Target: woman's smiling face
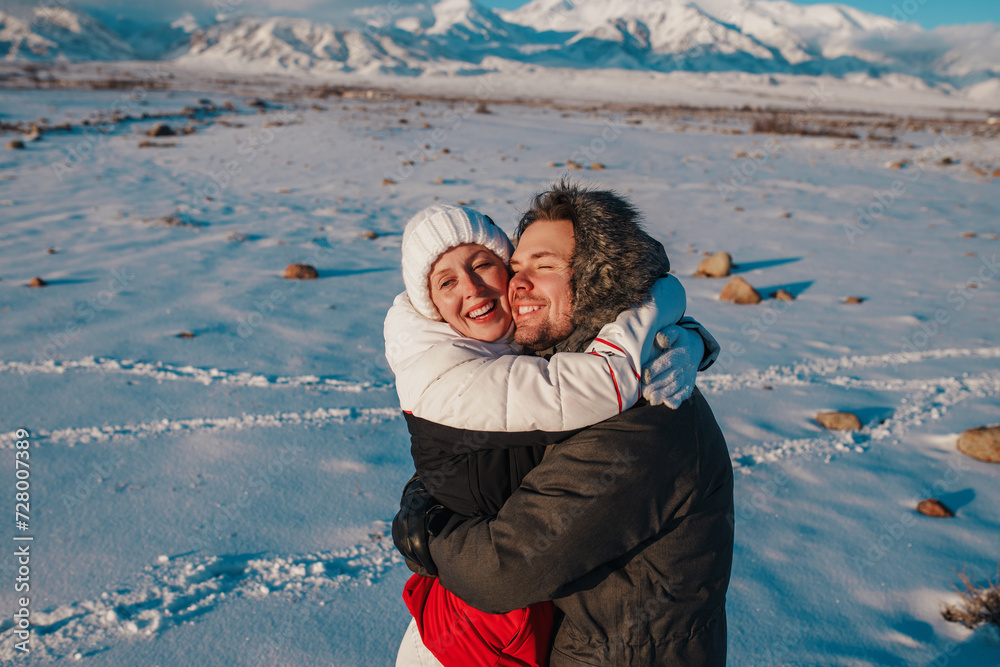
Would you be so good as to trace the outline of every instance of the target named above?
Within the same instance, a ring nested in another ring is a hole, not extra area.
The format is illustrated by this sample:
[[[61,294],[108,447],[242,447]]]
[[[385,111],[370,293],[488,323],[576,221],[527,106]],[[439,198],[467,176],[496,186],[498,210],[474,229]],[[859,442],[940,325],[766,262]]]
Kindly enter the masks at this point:
[[[429,285],[431,300],[445,321],[463,336],[482,341],[492,342],[502,337],[510,327],[512,320],[507,293],[509,273],[507,268],[499,257],[484,246],[475,244],[465,244],[453,248],[442,254],[432,266],[429,276]]]

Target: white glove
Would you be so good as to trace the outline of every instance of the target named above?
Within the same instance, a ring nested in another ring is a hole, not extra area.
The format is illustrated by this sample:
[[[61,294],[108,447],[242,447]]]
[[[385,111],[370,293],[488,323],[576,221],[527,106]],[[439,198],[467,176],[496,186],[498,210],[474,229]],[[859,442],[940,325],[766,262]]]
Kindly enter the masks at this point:
[[[694,389],[699,365],[704,357],[705,344],[699,333],[677,325],[671,325],[656,334],[654,341],[654,349],[663,350],[660,354],[652,359],[643,369],[642,395],[652,405],[663,404],[675,409],[679,407],[683,401],[690,397]]]
[[[676,324],[699,334],[705,346],[705,353],[699,364],[698,370],[703,371],[709,368],[716,360],[721,352],[721,347],[718,342],[706,328],[697,321],[687,315],[679,320]]]

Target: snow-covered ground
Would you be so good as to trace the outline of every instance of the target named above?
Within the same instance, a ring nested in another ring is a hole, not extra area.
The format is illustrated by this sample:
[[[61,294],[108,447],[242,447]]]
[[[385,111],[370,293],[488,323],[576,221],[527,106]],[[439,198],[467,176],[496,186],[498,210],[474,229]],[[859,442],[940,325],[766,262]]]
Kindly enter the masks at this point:
[[[968,459],[953,446],[962,429],[1000,422],[999,180],[1000,142],[943,125],[945,131],[878,128],[899,138],[893,145],[832,138],[721,133],[715,117],[611,114],[498,104],[478,115],[465,103],[302,99],[259,114],[225,93],[149,93],[141,111],[174,111],[205,98],[236,101],[241,113],[199,126],[193,135],[153,139],[175,146],[139,148],[149,122],[48,133],[25,149],[0,151],[0,494],[14,513],[14,430],[31,431],[31,655],[19,655],[11,622],[16,606],[13,525],[0,564],[0,659],[42,663],[52,659],[100,665],[390,665],[408,617],[400,593],[407,574],[386,533],[411,467],[408,439],[383,354],[382,319],[402,283],[398,269],[400,232],[411,214],[435,201],[470,202],[509,230],[530,196],[564,173],[633,197],[688,291],[689,310],[723,343],[724,355],[699,381],[726,433],[737,472],[736,558],[728,603],[731,665],[997,664],[1000,639],[944,622],[939,612],[964,566],[981,581],[995,571],[1000,550],[1000,467]],[[6,91],[0,97],[0,120],[77,121],[121,104],[120,92]],[[766,295],[783,287],[798,298],[743,307],[716,299],[724,281],[691,277],[703,252],[731,251],[742,276]],[[854,433],[824,431],[812,418],[826,410],[855,410],[866,426]],[[957,512],[952,520],[916,515],[915,502],[932,494]],[[282,271],[292,261],[316,265],[318,281],[284,281]],[[565,171],[567,158],[607,169]],[[50,284],[37,290],[24,286],[36,275]],[[183,226],[149,223],[172,214]]]

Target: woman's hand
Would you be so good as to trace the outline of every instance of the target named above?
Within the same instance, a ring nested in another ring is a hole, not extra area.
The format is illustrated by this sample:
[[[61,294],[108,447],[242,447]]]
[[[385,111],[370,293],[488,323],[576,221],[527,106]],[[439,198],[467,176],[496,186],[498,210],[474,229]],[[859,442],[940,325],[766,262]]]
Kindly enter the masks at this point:
[[[438,502],[426,489],[415,472],[404,488],[399,510],[392,523],[392,533],[394,544],[407,561],[407,565],[413,572],[427,576],[437,576],[437,569],[430,554],[429,541],[431,536],[437,534],[453,513]]]
[[[653,358],[643,370],[642,396],[652,405],[664,404],[674,409],[678,408],[693,392],[699,367],[705,354],[706,345],[702,337],[698,332],[676,325],[671,325],[656,334],[654,347],[663,351],[657,357]]]

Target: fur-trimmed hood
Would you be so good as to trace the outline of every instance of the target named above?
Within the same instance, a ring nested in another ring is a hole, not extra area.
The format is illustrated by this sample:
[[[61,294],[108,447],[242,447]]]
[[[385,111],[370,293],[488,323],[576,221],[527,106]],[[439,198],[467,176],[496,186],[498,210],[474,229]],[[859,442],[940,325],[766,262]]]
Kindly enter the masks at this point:
[[[669,262],[663,245],[643,230],[641,214],[630,202],[614,191],[591,189],[563,180],[535,198],[532,206],[522,217],[517,230],[518,238],[530,224],[539,219],[568,218],[574,225],[575,245],[572,266],[573,273],[572,284],[574,293],[573,318],[576,329],[567,341],[575,341],[573,348],[592,340],[603,325],[613,321],[624,310],[638,306],[645,302],[656,279],[669,271]]]

